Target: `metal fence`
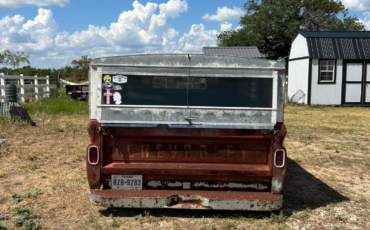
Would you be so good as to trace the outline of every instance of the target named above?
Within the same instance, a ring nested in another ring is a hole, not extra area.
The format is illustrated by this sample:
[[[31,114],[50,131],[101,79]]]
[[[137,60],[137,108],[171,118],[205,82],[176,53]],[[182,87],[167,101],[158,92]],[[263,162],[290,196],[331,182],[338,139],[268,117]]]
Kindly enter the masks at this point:
[[[7,80],[18,80],[16,85],[19,90],[20,88],[20,93],[16,94],[18,98],[21,98],[21,102],[25,103],[25,97],[30,96],[34,96],[37,101],[39,97],[39,95],[43,95],[43,97],[49,97],[50,93],[50,83],[49,76],[43,77],[38,77],[37,75],[33,76],[23,76],[23,74],[19,75],[20,76],[8,75],[4,75],[4,73],[0,73],[0,88],[1,92],[0,97],[0,101],[4,102],[5,100],[5,89]],[[35,92],[25,93],[25,91],[26,87],[27,88],[33,88]],[[39,91],[39,87],[45,87],[44,91],[40,92]],[[39,80],[42,80],[46,82],[45,84],[39,84]],[[26,80],[28,82],[27,83],[31,82],[30,84],[25,84]]]

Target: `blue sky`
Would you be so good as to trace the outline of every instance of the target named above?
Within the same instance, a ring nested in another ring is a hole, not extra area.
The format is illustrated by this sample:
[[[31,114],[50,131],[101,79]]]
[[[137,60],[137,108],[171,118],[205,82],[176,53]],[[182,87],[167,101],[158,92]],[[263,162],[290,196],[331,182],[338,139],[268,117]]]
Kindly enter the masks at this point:
[[[58,68],[69,64],[73,59],[77,59],[84,54],[92,58],[137,53],[201,53],[202,46],[216,46],[216,35],[223,30],[237,29],[240,16],[245,13],[243,6],[246,0],[234,0],[230,1],[218,0],[150,0],[119,0],[31,0],[0,0],[0,50],[7,49],[13,52],[20,51],[31,54],[31,65],[40,68]],[[350,10],[351,14],[356,14],[370,30],[370,0],[342,0],[343,4]]]

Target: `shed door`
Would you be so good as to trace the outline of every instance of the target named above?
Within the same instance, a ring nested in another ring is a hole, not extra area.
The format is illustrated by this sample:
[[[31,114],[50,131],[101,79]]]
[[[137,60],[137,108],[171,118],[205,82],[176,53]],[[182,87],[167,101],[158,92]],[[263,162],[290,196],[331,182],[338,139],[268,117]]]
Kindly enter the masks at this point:
[[[364,73],[363,70],[363,63],[346,63],[345,66],[346,67],[345,74],[346,75],[344,79],[344,103],[352,103],[359,104],[363,102],[362,98],[363,78]]]
[[[367,63],[366,66],[366,73],[365,86],[364,90],[365,88],[365,103],[369,103],[370,105],[370,63]]]

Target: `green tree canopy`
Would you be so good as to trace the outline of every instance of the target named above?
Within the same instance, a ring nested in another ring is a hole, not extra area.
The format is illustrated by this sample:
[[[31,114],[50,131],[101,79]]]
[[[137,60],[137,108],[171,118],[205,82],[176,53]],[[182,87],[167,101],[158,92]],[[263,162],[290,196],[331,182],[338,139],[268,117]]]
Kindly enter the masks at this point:
[[[300,31],[352,30],[353,31],[364,30],[364,25],[360,23],[356,16],[349,16],[348,11],[340,1],[332,0],[248,0],[244,7],[247,11],[245,16],[241,17],[240,24],[242,28],[238,30],[230,31],[225,31],[217,36],[218,46],[257,46],[260,51],[269,59],[287,59],[289,55],[291,44]]]
[[[77,79],[80,81],[84,79],[87,80],[88,78],[88,66],[92,60],[92,59],[86,55],[84,56],[80,56],[82,57],[78,60],[74,60],[71,62],[72,66],[66,66],[60,70],[61,73],[63,78],[68,79]]]

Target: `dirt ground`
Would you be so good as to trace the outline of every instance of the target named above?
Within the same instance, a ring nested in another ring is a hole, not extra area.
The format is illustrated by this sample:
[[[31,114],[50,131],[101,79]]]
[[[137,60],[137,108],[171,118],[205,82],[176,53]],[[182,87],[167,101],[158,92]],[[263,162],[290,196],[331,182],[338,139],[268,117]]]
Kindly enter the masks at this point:
[[[88,120],[88,114],[50,116],[43,114],[30,115],[38,122],[36,127],[16,123],[0,122],[0,139],[7,139],[6,143],[0,146],[0,229],[30,229],[34,228],[53,229],[198,229],[206,230],[221,229],[370,229],[370,109],[366,108],[287,106],[285,116],[285,122],[289,132],[285,144],[289,156],[286,182],[284,186],[284,206],[281,212],[244,212],[220,211],[115,209],[99,208],[89,203],[85,166],[85,147],[88,142],[86,127]]]

